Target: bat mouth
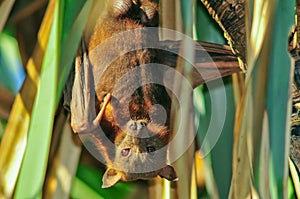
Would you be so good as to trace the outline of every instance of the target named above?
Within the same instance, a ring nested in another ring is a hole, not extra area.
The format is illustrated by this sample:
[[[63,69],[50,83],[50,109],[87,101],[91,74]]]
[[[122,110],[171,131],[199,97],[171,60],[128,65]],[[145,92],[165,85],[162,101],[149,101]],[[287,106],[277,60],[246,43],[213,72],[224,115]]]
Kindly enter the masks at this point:
[[[123,176],[122,181],[129,181],[142,180],[146,180],[158,177],[159,176],[162,178],[164,178],[170,181],[176,181],[178,178],[176,173],[173,167],[169,165],[168,165],[163,168],[155,171],[150,172],[138,173],[128,173],[120,171],[118,171],[123,173]]]

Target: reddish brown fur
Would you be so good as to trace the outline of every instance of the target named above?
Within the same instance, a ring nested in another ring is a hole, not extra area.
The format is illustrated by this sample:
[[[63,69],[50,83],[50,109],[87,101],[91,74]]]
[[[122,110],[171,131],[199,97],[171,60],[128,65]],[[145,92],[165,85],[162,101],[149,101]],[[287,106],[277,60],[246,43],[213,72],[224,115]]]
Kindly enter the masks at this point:
[[[138,76],[144,82],[148,80],[155,82],[163,78],[163,74],[158,74],[148,69],[141,67],[137,73],[132,74],[132,78],[128,78],[125,85],[121,84],[119,88],[114,88],[122,76],[132,69],[138,66],[142,66],[149,63],[157,63],[158,57],[155,50],[147,49],[139,49],[119,56],[107,69],[99,78],[99,82],[95,82],[96,98],[95,108],[97,113],[103,108],[105,108],[105,112],[100,125],[104,131],[106,136],[113,142],[117,149],[108,148],[107,143],[97,134],[93,134],[98,149],[108,165],[108,169],[103,178],[104,187],[108,187],[113,185],[120,180],[134,180],[155,177],[159,175],[173,181],[176,177],[175,172],[171,166],[166,165],[166,150],[164,156],[153,156],[150,151],[162,149],[169,141],[170,133],[169,124],[171,101],[164,87],[154,84],[146,84],[130,94],[130,99],[123,97],[128,95],[128,91],[127,86],[131,85]],[[84,35],[90,62],[93,67],[102,67],[112,51],[119,52],[123,47],[114,43],[118,42],[111,42],[110,48],[104,51],[97,52],[97,47],[108,39],[121,32],[146,26],[156,26],[158,23],[158,3],[152,0],[144,0],[129,2],[129,0],[112,0],[108,6],[108,10],[99,18],[91,35]],[[166,121],[160,121],[160,117],[152,119],[149,114],[150,110],[155,115],[156,109],[152,106],[156,104],[160,104],[166,112]],[[141,46],[141,42],[148,37],[158,41],[158,35],[146,35],[141,31],[131,38],[136,46]],[[121,157],[119,151],[123,149],[129,149],[133,152],[131,157]],[[103,99],[108,92],[112,94],[111,100],[106,107],[103,107]],[[127,169],[131,169],[145,168],[149,172],[139,173],[128,173]],[[145,122],[145,127],[140,127],[134,130],[130,126],[131,121],[141,126],[141,122]],[[157,164],[162,165],[161,169],[155,171],[151,171],[152,167]],[[122,43],[122,39],[127,40],[128,38],[113,37],[115,40]],[[150,136],[144,138],[138,137],[143,134]],[[97,59],[101,54],[101,60]],[[138,136],[136,138],[132,133]],[[97,53],[90,53],[93,51]]]

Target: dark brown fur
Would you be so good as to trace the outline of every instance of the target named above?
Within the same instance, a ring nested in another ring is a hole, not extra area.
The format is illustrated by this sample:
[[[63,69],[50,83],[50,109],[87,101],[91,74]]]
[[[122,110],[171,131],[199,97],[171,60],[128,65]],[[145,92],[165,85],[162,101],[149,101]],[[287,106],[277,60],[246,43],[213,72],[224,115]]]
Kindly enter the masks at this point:
[[[114,149],[108,148],[106,141],[104,141],[99,132],[93,132],[92,137],[100,154],[105,160],[108,168],[103,178],[103,187],[108,187],[112,186],[120,180],[127,181],[151,178],[159,175],[170,180],[176,179],[176,175],[174,170],[171,166],[167,165],[166,149],[164,148],[168,143],[171,131],[169,125],[171,102],[165,87],[157,84],[146,84],[140,87],[128,95],[128,90],[138,79],[142,82],[150,80],[154,82],[159,82],[163,77],[162,71],[154,70],[142,67],[146,64],[159,62],[158,55],[155,50],[149,49],[140,49],[123,54],[120,53],[117,59],[112,62],[103,74],[92,74],[99,76],[99,81],[94,83],[96,92],[95,107],[97,114],[103,107],[103,99],[109,93],[113,94],[109,103],[105,108],[105,113],[101,121],[101,126],[109,140],[118,148]],[[106,12],[99,19],[92,34],[84,36],[90,65],[95,69],[102,68],[106,60],[110,58],[111,52],[118,52],[122,51],[122,40],[127,38],[116,37],[116,42],[111,42],[105,51],[97,52],[97,47],[115,35],[124,31],[149,26],[158,26],[158,2],[151,0],[138,0],[134,1],[128,0],[113,0],[108,3]],[[141,46],[141,42],[147,39],[158,40],[158,34],[147,35],[141,30],[136,33],[132,42],[138,47]],[[130,70],[138,66],[142,66],[121,84],[117,87],[114,87],[123,76]],[[156,103],[164,108],[167,120],[163,120],[157,115],[161,114],[161,110],[157,108]],[[156,154],[160,149],[164,152],[158,156]],[[156,165],[161,165],[159,169],[151,169]]]

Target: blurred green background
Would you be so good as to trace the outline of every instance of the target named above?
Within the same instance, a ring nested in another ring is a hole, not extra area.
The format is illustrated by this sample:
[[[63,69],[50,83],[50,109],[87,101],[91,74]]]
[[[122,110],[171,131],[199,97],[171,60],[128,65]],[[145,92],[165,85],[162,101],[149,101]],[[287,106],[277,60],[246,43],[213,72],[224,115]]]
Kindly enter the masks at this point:
[[[89,11],[93,6],[93,1],[85,0],[48,1],[18,0],[9,2],[0,0],[0,21],[5,24],[0,35],[0,135],[2,139],[0,147],[0,198],[14,197],[19,198],[137,198],[156,198],[150,194],[149,183],[143,181],[120,183],[110,189],[100,189],[104,166],[97,162],[81,145],[77,137],[71,132],[68,114],[61,106],[61,94],[70,70]],[[287,38],[294,23],[295,2],[281,1],[264,1],[275,5],[269,7],[272,19],[266,24],[258,24],[263,28],[268,25],[269,34],[263,34],[262,47],[247,40],[248,71],[246,78],[242,80],[243,84],[239,84],[238,77],[231,76],[223,78],[226,94],[226,119],[221,135],[213,149],[203,160],[200,156],[201,151],[195,152],[196,190],[191,198],[224,198],[233,197],[234,187],[240,183],[233,181],[234,153],[234,139],[239,140],[233,129],[245,125],[240,132],[248,132],[255,131],[253,137],[253,145],[258,151],[254,151],[254,164],[250,166],[254,191],[253,196],[279,198],[295,198],[297,189],[295,182],[289,177],[288,164],[289,117],[291,102],[288,97],[291,81],[292,64],[287,51]],[[175,4],[170,1],[169,5],[178,6],[172,14],[183,21],[182,27],[193,30],[194,39],[221,44],[227,44],[224,33],[200,1],[182,1]],[[196,144],[199,149],[211,122],[212,106],[216,106],[219,100],[220,88],[216,86],[208,91],[206,84],[194,89],[194,107],[199,128]],[[166,193],[168,185],[164,182],[158,192],[163,194],[160,198],[173,198]],[[250,11],[262,9],[257,1],[250,1]],[[267,131],[262,124],[267,118],[258,114],[268,112],[268,126]],[[245,106],[241,113],[242,117],[236,117],[237,106]],[[245,26],[251,27],[257,19],[247,20]],[[266,185],[261,185],[268,180],[268,194],[263,191]],[[263,49],[258,55],[250,53],[256,49]],[[243,96],[250,96],[243,105]],[[242,89],[242,94],[237,94],[239,89]],[[259,84],[264,89],[258,90]],[[185,21],[191,17],[193,21]],[[250,169],[245,167],[245,173]],[[255,119],[261,120],[257,124]],[[8,133],[4,139],[4,132]],[[52,23],[51,12],[54,18]],[[254,113],[249,111],[250,106]],[[248,180],[247,176],[241,178]],[[260,13],[261,17],[266,13]],[[270,44],[265,40],[271,40]],[[22,92],[18,93],[22,86]],[[244,74],[239,76],[245,78]]]

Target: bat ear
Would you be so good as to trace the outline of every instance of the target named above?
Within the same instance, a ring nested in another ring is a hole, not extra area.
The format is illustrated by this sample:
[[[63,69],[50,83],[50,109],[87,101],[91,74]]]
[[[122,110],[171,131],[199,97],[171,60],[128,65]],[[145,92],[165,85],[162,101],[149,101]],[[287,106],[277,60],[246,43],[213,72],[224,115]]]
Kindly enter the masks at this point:
[[[158,175],[161,177],[166,179],[170,181],[176,181],[178,180],[177,175],[173,167],[169,165],[167,165],[167,166],[161,169]]]
[[[111,168],[109,169],[107,169],[102,179],[103,185],[102,183],[102,188],[107,188],[111,187],[121,180],[122,176],[122,173],[121,172]]]

